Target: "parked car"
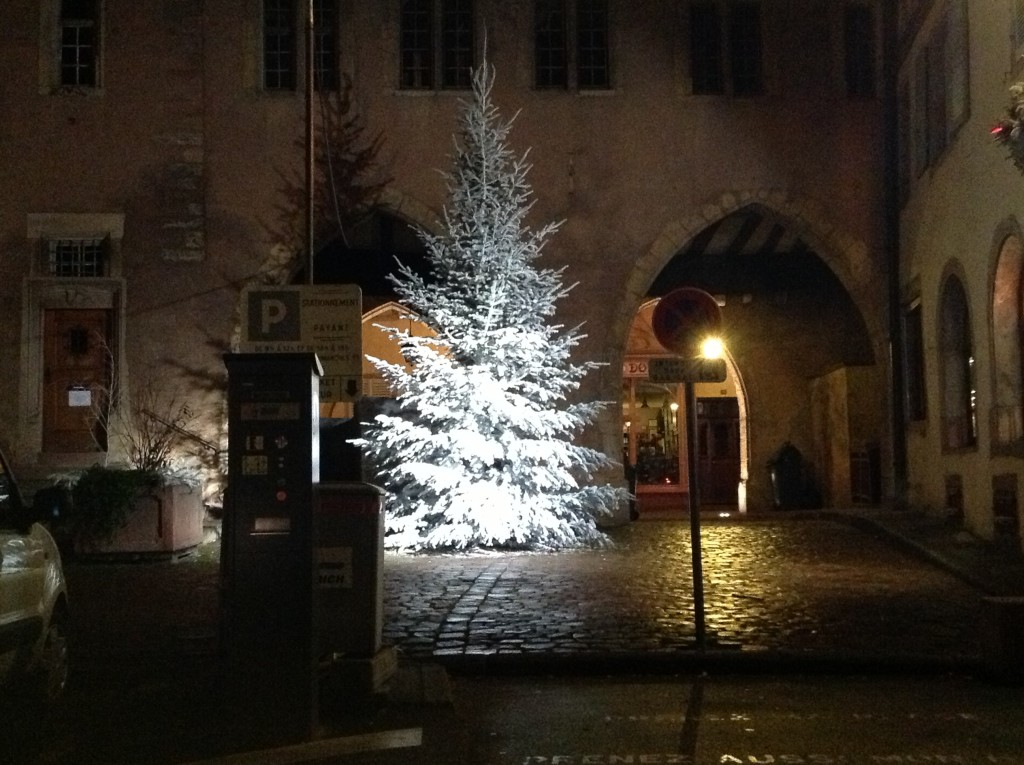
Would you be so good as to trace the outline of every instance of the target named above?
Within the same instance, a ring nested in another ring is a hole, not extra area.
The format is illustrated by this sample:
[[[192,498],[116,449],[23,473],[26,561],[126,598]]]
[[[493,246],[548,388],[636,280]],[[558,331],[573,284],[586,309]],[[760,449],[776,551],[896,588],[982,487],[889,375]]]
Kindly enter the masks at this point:
[[[6,701],[17,705],[52,704],[60,698],[66,686],[69,670],[67,589],[60,554],[54,540],[41,522],[53,517],[61,502],[61,490],[57,488],[41,489],[31,505],[25,502],[8,462],[0,451],[0,692]]]

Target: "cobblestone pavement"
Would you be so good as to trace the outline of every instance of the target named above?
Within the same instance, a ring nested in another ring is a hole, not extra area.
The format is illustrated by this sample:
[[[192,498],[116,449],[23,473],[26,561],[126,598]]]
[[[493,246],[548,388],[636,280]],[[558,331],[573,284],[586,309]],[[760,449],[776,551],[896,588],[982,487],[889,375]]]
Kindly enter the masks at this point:
[[[640,521],[612,531],[613,549],[549,554],[385,555],[383,639],[409,658],[532,656],[582,656],[624,654],[679,654],[695,647],[689,527],[685,522]],[[705,522],[702,532],[708,648],[732,651],[893,658],[976,659],[980,652],[977,630],[982,594],[939,567],[849,523],[824,519]],[[216,651],[219,593],[216,546],[185,562],[150,564],[68,564],[68,576],[76,624],[75,643],[81,657],[107,661],[130,655],[162,657],[211,655]]]
[[[385,556],[385,641],[411,657],[483,656],[509,654],[595,654],[675,652],[695,647],[689,525],[677,522],[639,522],[613,531],[614,549],[553,554],[509,554]],[[704,523],[702,538],[708,648],[859,657],[968,659],[978,655],[977,625],[981,604],[978,592],[942,571],[849,524],[825,520]]]

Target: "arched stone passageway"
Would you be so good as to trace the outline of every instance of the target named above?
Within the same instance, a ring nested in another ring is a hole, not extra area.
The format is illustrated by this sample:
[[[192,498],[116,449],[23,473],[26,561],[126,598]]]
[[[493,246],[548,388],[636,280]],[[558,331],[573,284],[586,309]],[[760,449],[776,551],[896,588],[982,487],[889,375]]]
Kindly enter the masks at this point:
[[[617,349],[608,348],[610,359],[621,353],[623,374],[615,380],[611,365],[607,387],[622,388],[624,434],[633,430],[637,407],[642,408],[644,386],[630,377],[629,367],[645,354],[635,327],[653,300],[679,286],[695,286],[714,294],[722,306],[724,339],[731,358],[730,377],[718,397],[735,401],[713,405],[733,412],[736,460],[731,504],[761,511],[776,505],[768,464],[781,447],[789,442],[800,450],[813,478],[798,502],[809,505],[846,506],[856,503],[877,504],[881,500],[883,446],[887,444],[888,412],[887,374],[877,361],[884,342],[879,315],[867,320],[872,301],[878,299],[881,275],[872,273],[864,246],[830,228],[813,206],[764,195],[726,197],[729,203],[705,211],[705,216],[670,229],[636,265],[609,342],[621,341]],[[697,443],[698,454],[708,454],[715,444]],[[626,330],[619,334],[626,310],[632,310]],[[626,459],[638,452],[624,450]],[[685,475],[677,483],[685,488]]]

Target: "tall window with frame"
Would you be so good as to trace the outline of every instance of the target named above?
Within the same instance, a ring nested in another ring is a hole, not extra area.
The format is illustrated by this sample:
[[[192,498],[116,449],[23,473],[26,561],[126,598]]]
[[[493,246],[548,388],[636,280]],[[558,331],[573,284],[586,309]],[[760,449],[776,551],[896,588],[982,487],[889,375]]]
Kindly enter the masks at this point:
[[[1011,27],[1011,34],[1013,49],[1013,53],[1011,65],[1011,71],[1018,75],[1024,66],[1024,0],[1013,0]]]
[[[916,301],[904,309],[903,317],[904,353],[904,376],[906,411],[906,417],[909,422],[925,421],[927,414],[927,406],[922,311],[920,302]]]
[[[946,279],[941,296],[939,322],[939,341],[942,394],[942,447],[949,450],[972,447],[977,443],[978,431],[974,356],[969,312],[966,293],[960,280],[954,275]]]
[[[690,7],[690,42],[691,74],[693,94],[708,95],[723,94],[725,90],[721,16],[716,2],[693,2]]]
[[[99,47],[99,0],[61,0],[60,7],[60,84],[65,87],[76,87],[93,88],[99,85],[98,67]]]
[[[913,64],[913,93],[910,107],[912,168],[915,176],[921,175],[926,169],[935,164],[953,142],[957,132],[970,116],[969,57],[969,36],[966,0],[945,0],[944,13],[930,34],[925,45],[917,51]]]
[[[340,78],[339,70],[338,27],[338,0],[314,0],[314,86],[316,90],[325,92],[338,90]]]
[[[292,90],[296,87],[298,62],[297,9],[295,0],[263,0],[263,87],[268,90]]]
[[[441,86],[446,89],[470,89],[473,63],[473,51],[474,45],[472,0],[441,0]]]
[[[728,40],[733,96],[755,96],[761,94],[763,87],[762,64],[762,52],[761,7],[759,2],[736,2],[729,5],[729,19]]]
[[[565,0],[536,0],[534,4],[535,81],[535,86],[539,89],[555,89],[568,87],[568,65],[567,24]]]
[[[400,85],[403,89],[427,90],[436,88],[464,90],[471,88],[471,74],[474,63],[474,23],[473,0],[400,0]]]
[[[400,13],[401,87],[408,89],[432,89],[434,84],[433,73],[433,0],[402,0]]]
[[[757,96],[763,92],[763,41],[760,1],[746,0],[724,3],[719,0],[707,0],[690,3],[690,63],[692,91],[695,95],[731,95],[741,97]]]
[[[608,13],[607,0],[577,0],[576,31],[577,71],[577,84],[580,89],[605,89],[610,87]]]
[[[844,47],[844,72],[846,95],[852,98],[873,98],[876,94],[876,74],[877,64],[875,15],[872,7],[863,3],[848,3],[844,9],[843,31]]]

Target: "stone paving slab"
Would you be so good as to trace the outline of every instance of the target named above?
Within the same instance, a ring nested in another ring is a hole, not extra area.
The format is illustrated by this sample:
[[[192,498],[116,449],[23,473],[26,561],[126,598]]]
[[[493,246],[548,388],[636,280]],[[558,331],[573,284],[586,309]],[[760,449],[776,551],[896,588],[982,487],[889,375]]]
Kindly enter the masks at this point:
[[[551,554],[387,555],[385,559],[384,639],[410,658],[547,654],[578,655],[681,652],[695,649],[692,572],[688,524],[676,522],[638,522],[613,531],[614,549]],[[980,651],[977,631],[981,605],[978,592],[950,575],[849,524],[826,520],[706,522],[702,535],[708,649],[896,658],[975,659]]]

